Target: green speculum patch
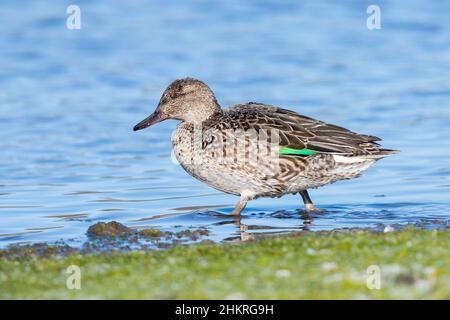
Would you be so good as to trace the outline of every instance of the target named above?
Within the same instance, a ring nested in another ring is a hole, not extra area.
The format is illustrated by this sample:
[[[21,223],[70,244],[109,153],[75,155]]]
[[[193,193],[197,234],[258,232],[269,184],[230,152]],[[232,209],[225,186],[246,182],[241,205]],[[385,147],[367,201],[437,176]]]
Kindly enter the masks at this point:
[[[314,155],[318,153],[319,152],[309,149],[296,149],[285,147],[281,147],[279,150],[279,154],[286,155],[301,155],[305,156]]]

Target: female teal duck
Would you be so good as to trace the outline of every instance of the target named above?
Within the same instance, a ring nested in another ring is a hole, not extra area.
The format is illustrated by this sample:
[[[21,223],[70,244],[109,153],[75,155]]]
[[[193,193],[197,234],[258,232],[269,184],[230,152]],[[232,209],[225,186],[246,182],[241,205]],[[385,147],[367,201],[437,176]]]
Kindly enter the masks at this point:
[[[173,81],[164,92],[154,113],[136,125],[133,130],[140,130],[167,119],[175,119],[181,121],[172,136],[174,153],[178,161],[190,175],[221,191],[241,196],[232,214],[240,214],[249,200],[261,197],[279,197],[285,194],[301,193],[307,211],[316,210],[306,189],[315,188],[344,179],[351,179],[357,177],[376,161],[397,151],[380,148],[377,137],[355,133],[344,128],[300,115],[295,112],[274,106],[251,102],[234,106],[223,111],[211,90],[204,82],[190,78]]]

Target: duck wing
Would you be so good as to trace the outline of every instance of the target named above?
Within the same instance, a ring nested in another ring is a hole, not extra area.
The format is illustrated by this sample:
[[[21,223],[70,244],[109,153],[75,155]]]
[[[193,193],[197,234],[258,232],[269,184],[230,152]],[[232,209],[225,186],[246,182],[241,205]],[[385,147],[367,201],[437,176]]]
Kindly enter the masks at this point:
[[[382,139],[369,135],[359,134],[344,128],[305,116],[299,114],[293,111],[270,105],[251,102],[249,103],[237,105],[224,111],[224,115],[231,121],[226,121],[233,127],[245,129],[250,129],[278,130],[281,149],[283,154],[287,154],[307,156],[319,153],[334,154],[349,156],[371,155],[377,157],[381,157],[397,152],[393,150],[384,149],[376,142]]]

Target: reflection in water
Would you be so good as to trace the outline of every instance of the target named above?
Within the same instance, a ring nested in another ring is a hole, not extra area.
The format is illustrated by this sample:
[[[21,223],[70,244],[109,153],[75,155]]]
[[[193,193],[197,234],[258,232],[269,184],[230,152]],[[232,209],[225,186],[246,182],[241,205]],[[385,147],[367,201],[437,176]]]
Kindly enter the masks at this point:
[[[237,227],[235,229],[238,236],[234,236],[225,238],[224,241],[236,242],[237,241],[243,242],[265,237],[285,234],[289,232],[310,231],[309,227],[312,222],[312,214],[304,210],[298,210],[298,219],[303,221],[301,226],[300,224],[297,229],[277,227],[273,226],[265,225],[248,225],[243,223],[243,216],[239,215],[232,215],[228,216],[228,220],[220,223],[223,224],[233,224]],[[282,229],[290,229],[287,231]],[[220,216],[224,216],[219,214],[218,214]]]

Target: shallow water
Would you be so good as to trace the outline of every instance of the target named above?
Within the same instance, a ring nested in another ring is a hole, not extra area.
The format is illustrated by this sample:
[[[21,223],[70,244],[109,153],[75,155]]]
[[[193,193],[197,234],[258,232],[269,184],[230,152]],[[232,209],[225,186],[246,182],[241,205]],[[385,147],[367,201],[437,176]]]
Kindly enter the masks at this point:
[[[399,154],[380,161],[361,178],[337,183],[311,192],[314,202],[327,212],[308,221],[299,210],[304,207],[299,196],[286,196],[280,199],[260,199],[250,203],[241,220],[250,233],[289,232],[299,230],[329,230],[347,227],[371,227],[412,224],[447,227],[450,215],[450,24],[448,18],[450,3],[422,1],[378,1],[382,12],[382,30],[366,29],[366,5],[359,1],[301,1],[280,2],[230,1],[215,5],[207,1],[130,1],[121,5],[100,1],[76,1],[81,8],[82,30],[68,30],[65,25],[67,3],[56,1],[1,1],[0,10],[0,246],[17,243],[63,240],[75,246],[84,242],[87,227],[99,221],[115,220],[131,227],[148,227],[168,230],[207,227],[213,241],[230,240],[240,236],[240,227],[228,214],[238,198],[218,192],[193,179],[171,160],[170,134],[176,125],[175,121],[162,123],[144,131],[132,132],[132,126],[152,112],[166,85],[175,78],[193,76],[203,80],[211,86],[223,106],[249,101],[258,101],[278,105],[357,131],[382,137],[384,147],[402,150]]]

